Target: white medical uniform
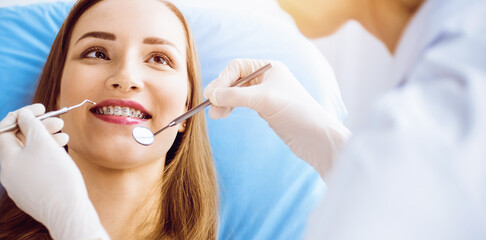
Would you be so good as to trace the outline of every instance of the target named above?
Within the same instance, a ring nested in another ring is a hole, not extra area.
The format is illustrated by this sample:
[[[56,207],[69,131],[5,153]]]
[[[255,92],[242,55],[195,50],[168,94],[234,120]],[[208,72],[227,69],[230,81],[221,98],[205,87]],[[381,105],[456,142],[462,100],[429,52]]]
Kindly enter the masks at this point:
[[[396,81],[397,85],[374,103],[371,112],[359,126],[338,160],[329,179],[326,200],[313,212],[305,239],[486,239],[486,0],[427,0],[408,25],[397,48],[392,81]]]

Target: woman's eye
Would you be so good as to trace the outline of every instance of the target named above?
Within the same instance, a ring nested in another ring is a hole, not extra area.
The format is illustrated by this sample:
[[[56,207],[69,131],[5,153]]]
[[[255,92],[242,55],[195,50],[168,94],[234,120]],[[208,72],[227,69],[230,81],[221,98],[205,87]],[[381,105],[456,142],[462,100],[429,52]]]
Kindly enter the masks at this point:
[[[107,60],[112,60],[108,57],[107,52],[104,48],[100,47],[91,47],[86,50],[81,54],[81,58],[89,58]]]
[[[96,58],[100,59],[109,60],[109,59],[104,52],[98,51],[93,51],[89,52],[86,56],[86,57],[91,58]]]
[[[154,63],[158,64],[169,65],[169,63],[167,59],[163,56],[157,55],[155,55],[153,56],[146,61],[149,63]]]

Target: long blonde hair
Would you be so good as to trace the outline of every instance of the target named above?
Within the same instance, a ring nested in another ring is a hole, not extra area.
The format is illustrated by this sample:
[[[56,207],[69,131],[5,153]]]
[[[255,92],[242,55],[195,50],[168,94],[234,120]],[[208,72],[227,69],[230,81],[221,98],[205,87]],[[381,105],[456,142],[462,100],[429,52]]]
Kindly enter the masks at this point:
[[[218,215],[218,189],[215,171],[208,138],[204,113],[199,113],[186,121],[186,127],[184,133],[179,133],[173,145],[167,154],[166,164],[160,184],[161,198],[156,214],[158,221],[151,232],[143,238],[150,239],[216,239],[217,235]],[[47,112],[55,109],[60,90],[61,79],[73,29],[77,21],[84,12],[102,0],[79,0],[73,7],[62,26],[53,44],[38,83],[33,102],[45,104]],[[46,228],[16,207],[14,203],[8,198],[7,194],[3,194],[0,204],[0,238],[7,236],[15,236],[19,239],[49,239]],[[190,85],[187,103],[188,110],[202,102],[202,88],[200,68],[193,38],[186,20],[180,11],[171,2],[161,1],[180,19],[185,31],[187,42],[187,73]]]

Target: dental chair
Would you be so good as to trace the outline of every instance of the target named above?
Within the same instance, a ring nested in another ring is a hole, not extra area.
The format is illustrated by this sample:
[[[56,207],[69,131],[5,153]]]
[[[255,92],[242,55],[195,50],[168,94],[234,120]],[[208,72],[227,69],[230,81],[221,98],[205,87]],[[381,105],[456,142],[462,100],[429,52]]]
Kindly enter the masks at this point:
[[[324,195],[326,188],[324,183],[313,169],[303,161],[297,158],[258,115],[250,109],[238,108],[227,118],[219,120],[208,119],[209,135],[220,188],[220,212],[219,239],[299,239],[303,237],[308,216]],[[196,3],[189,1],[174,2],[187,18],[194,36],[200,59],[204,87],[216,77],[233,58],[252,58],[282,61],[318,102],[331,113],[342,119],[346,113],[333,72],[325,59],[315,47],[301,34],[289,18],[267,14],[263,11],[242,11],[216,5]],[[7,6],[0,9],[0,120],[9,112],[31,103],[38,78],[57,32],[72,6],[73,2],[49,2],[22,6]]]

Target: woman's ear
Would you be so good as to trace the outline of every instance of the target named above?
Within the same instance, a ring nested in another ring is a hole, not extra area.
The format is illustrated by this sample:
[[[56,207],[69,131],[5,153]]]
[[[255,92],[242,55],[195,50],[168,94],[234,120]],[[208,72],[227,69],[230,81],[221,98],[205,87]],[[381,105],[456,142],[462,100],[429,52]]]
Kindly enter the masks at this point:
[[[185,132],[186,128],[186,121],[183,121],[179,126],[178,132],[182,133]]]
[[[186,125],[187,119],[183,121],[179,126],[178,132],[181,133],[185,132],[186,128]],[[188,111],[188,107],[189,97],[186,99],[185,108],[184,112],[187,112]]]

